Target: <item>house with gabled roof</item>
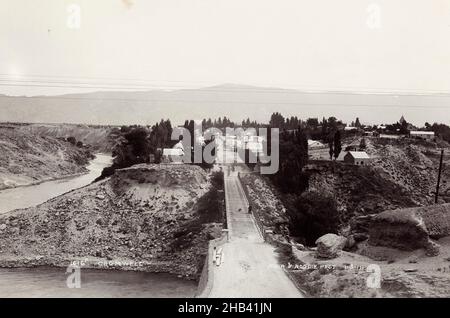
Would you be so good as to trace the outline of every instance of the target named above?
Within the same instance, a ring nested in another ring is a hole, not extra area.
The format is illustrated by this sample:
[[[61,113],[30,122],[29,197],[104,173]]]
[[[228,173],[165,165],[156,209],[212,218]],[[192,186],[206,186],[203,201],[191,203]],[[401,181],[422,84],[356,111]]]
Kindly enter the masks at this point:
[[[344,162],[348,164],[357,165],[367,165],[371,160],[370,156],[364,151],[348,151],[346,155],[344,157]]]

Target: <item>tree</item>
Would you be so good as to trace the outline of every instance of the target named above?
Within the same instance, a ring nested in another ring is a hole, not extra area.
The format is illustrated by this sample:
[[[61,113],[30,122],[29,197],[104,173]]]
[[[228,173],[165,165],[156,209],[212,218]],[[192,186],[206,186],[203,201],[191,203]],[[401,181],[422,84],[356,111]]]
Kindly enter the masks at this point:
[[[329,143],[329,150],[330,160],[332,160],[334,152],[334,148],[332,140],[330,140]]]
[[[366,142],[365,138],[362,138],[360,142],[359,148],[361,149],[359,150],[363,150],[366,149]]]
[[[341,136],[340,131],[336,131],[336,132],[334,136],[334,156],[335,160],[337,159],[342,149],[341,138]]]
[[[332,116],[328,118],[328,125],[331,130],[336,130],[337,128],[337,118]]]
[[[101,176],[96,179],[95,181],[101,180],[113,174],[116,169],[125,168],[136,164],[149,162],[150,156],[152,149],[150,142],[148,129],[142,127],[133,127],[130,129],[121,129],[122,133],[117,139],[117,142],[113,149],[112,153],[114,158],[112,166],[103,169]]]
[[[293,204],[290,204],[287,211],[290,222],[290,232],[295,236],[304,237],[306,245],[314,245],[315,241],[321,236],[328,233],[337,233],[340,225],[340,219],[336,201],[333,197],[327,196],[315,191],[306,192],[295,198]]]
[[[271,118],[269,122],[269,126],[273,128],[285,129],[285,118],[278,112],[271,114]]]
[[[279,155],[279,159],[280,163],[278,172],[270,176],[272,180],[280,189],[282,191],[286,193],[295,193],[304,191],[307,187],[308,183],[308,179],[306,175],[302,173],[302,169],[308,163],[308,148],[306,135],[304,133],[301,129],[297,129],[293,132],[285,131],[280,134]]]
[[[307,128],[313,129],[313,130],[317,128],[319,124],[318,119],[319,118],[308,118],[306,122]]]
[[[408,134],[409,132],[408,126],[410,125],[408,123],[405,119],[400,125],[400,134]]]
[[[76,141],[75,137],[71,136],[67,138],[67,141],[73,145],[76,145]]]
[[[436,135],[440,137],[444,140],[448,142],[450,142],[450,127],[444,124],[442,124],[434,123],[431,127],[431,129]]]

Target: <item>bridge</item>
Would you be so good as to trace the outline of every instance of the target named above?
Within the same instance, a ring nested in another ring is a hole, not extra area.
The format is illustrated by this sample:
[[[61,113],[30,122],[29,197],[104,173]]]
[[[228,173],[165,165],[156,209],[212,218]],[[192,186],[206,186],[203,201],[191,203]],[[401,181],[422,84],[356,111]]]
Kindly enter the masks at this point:
[[[248,211],[248,202],[236,172],[232,172],[229,176],[226,171],[224,181],[225,185],[226,209],[228,228],[228,241],[217,247],[211,252],[220,255],[209,255],[209,287],[200,297],[215,297],[232,298],[237,297],[250,298],[303,297],[299,291],[288,277],[281,267],[277,259],[274,247],[264,242],[263,238],[256,225],[252,215]]]

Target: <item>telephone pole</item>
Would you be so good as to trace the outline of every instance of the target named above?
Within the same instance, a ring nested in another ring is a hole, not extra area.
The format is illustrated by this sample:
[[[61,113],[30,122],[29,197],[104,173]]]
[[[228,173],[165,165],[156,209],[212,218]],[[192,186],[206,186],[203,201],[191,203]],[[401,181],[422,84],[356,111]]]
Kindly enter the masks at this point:
[[[444,151],[442,148],[441,152],[439,168],[437,183],[435,195],[435,203],[437,204],[438,202],[439,190],[441,174],[443,162],[443,157]]]

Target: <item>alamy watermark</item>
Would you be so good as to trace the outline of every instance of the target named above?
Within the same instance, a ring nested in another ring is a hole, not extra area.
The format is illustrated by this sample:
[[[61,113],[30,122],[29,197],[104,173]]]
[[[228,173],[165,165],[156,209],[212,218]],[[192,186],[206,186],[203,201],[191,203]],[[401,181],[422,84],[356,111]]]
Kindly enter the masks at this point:
[[[261,174],[275,174],[279,168],[279,128],[269,128],[233,128],[227,127],[224,135],[221,129],[213,127],[209,128],[204,131],[202,125],[196,123],[194,128],[193,135],[189,129],[182,127],[173,130],[171,137],[172,141],[182,140],[183,148],[183,163],[204,163],[213,164],[218,159],[221,163],[228,164],[238,163],[240,158],[242,162],[254,164],[261,163],[260,170]],[[213,140],[215,142],[205,143],[205,141]]]

